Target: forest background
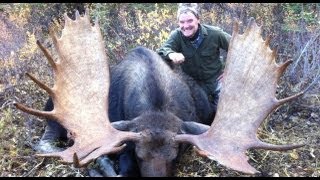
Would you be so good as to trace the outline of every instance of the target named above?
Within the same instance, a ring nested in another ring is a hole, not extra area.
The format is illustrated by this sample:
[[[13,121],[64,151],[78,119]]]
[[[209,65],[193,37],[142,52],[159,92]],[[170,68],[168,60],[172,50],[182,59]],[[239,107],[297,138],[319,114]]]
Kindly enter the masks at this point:
[[[167,39],[171,31],[177,27],[176,13],[178,5],[174,3],[147,4],[139,3],[52,3],[48,4],[36,3],[14,3],[10,4],[0,3],[0,157],[0,176],[88,176],[86,169],[62,164],[54,158],[40,158],[35,156],[34,147],[44,131],[45,123],[42,119],[24,113],[14,108],[13,102],[22,102],[37,109],[42,109],[49,96],[24,75],[28,71],[51,86],[53,82],[53,73],[48,63],[36,44],[36,40],[40,40],[45,47],[54,52],[53,44],[48,35],[49,26],[60,32],[63,26],[63,14],[67,13],[73,19],[76,10],[83,14],[85,9],[89,7],[91,19],[98,18],[106,46],[106,51],[112,65],[122,60],[129,50],[139,45],[155,50]],[[278,48],[277,62],[281,63],[289,59],[294,60],[281,79],[277,92],[277,98],[283,98],[299,92],[311,86],[307,93],[296,101],[287,104],[278,109],[264,121],[258,131],[258,137],[264,141],[276,144],[297,143],[306,143],[304,147],[289,151],[281,152],[262,150],[248,150],[249,162],[261,172],[258,176],[309,176],[318,177],[320,173],[320,135],[319,130],[320,118],[320,82],[320,3],[199,3],[201,11],[201,22],[220,27],[231,34],[233,18],[239,19],[241,33],[247,24],[250,17],[254,17],[258,24],[262,25],[262,34],[265,40],[267,35],[271,35],[271,49]],[[226,168],[213,161],[200,157],[190,148],[178,163],[176,176],[249,176]]]

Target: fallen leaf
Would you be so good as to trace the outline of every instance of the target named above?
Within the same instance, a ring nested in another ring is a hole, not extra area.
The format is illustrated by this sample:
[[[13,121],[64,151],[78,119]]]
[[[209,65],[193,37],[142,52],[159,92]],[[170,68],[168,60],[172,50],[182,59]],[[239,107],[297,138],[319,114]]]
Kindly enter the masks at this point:
[[[295,159],[296,161],[299,157],[299,154],[295,151],[294,151],[289,154],[291,158]]]

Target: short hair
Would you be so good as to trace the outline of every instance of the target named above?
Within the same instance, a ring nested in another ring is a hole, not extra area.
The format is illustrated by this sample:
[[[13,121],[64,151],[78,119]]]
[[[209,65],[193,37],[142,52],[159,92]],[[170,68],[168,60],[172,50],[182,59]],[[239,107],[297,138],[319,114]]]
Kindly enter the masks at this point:
[[[184,13],[190,12],[194,14],[196,17],[197,18],[199,19],[200,17],[199,18],[199,13],[198,4],[196,3],[179,3],[179,5],[177,13],[177,18],[179,21],[179,16]]]

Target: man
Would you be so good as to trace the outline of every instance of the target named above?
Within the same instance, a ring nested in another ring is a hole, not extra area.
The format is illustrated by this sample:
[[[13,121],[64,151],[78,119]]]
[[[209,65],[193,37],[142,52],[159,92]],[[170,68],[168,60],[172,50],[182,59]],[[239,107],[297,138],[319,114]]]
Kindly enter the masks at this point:
[[[200,23],[199,12],[198,12],[196,3],[180,3],[177,15],[179,28],[171,32],[170,36],[166,42],[157,50],[158,54],[170,64],[180,64],[183,71],[194,79],[202,88],[206,93],[209,99],[213,112],[212,119],[216,111],[219,95],[221,85],[219,80],[221,80],[224,66],[222,61],[220,58],[220,48],[228,51],[229,41],[231,36],[220,29],[220,28]]]

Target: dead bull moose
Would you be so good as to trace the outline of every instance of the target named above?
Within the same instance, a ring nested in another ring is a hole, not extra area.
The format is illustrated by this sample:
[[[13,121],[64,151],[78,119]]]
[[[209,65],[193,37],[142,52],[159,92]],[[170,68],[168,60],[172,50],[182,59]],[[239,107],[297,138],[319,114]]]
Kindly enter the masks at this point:
[[[199,154],[216,161],[229,168],[251,174],[259,172],[247,162],[248,158],[245,153],[249,149],[287,150],[297,148],[304,145],[275,145],[262,142],[256,136],[257,130],[261,123],[272,111],[286,102],[300,96],[303,92],[278,101],[275,97],[277,82],[290,62],[279,65],[275,62],[276,52],[269,49],[270,37],[265,42],[260,35],[260,28],[252,18],[248,27],[241,36],[238,32],[238,21],[234,23],[232,38],[230,42],[221,94],[216,115],[210,127],[193,121],[197,118],[194,114],[196,110],[187,86],[180,77],[167,66],[155,52],[141,47],[134,50],[110,73],[117,81],[111,83],[119,83],[116,89],[112,89],[109,96],[110,76],[109,72],[108,59],[105,53],[103,39],[97,22],[92,26],[87,12],[82,18],[77,11],[75,22],[65,15],[65,25],[59,40],[54,33],[50,33],[60,58],[56,63],[45,48],[38,44],[52,66],[55,76],[55,84],[51,89],[29,74],[30,78],[51,96],[54,104],[54,109],[50,111],[41,111],[32,109],[20,104],[15,104],[18,109],[36,116],[54,119],[67,129],[69,136],[75,143],[64,151],[38,155],[60,157],[64,162],[73,163],[77,166],[83,166],[103,155],[118,152],[125,147],[125,142],[131,141],[135,143],[135,151],[142,176],[170,176],[173,161],[179,153],[179,144],[191,144],[195,146]],[[109,114],[114,113],[124,120],[111,123],[108,116],[108,111],[117,110]],[[113,100],[116,107],[109,107],[108,100]],[[133,104],[129,102],[131,97],[135,100]]]

